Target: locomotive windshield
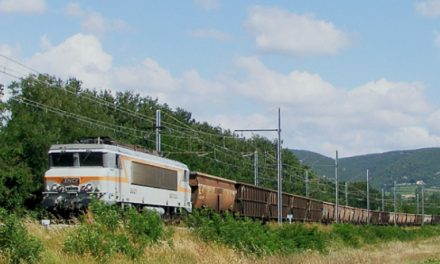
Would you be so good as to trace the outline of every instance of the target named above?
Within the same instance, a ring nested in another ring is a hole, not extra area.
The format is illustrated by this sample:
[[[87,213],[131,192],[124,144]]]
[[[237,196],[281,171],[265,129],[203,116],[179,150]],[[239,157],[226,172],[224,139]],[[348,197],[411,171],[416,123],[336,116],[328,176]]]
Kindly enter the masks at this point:
[[[64,153],[52,153],[49,155],[50,161],[50,167],[69,167],[74,166],[74,158],[73,153],[68,153],[62,152]]]
[[[82,152],[84,153],[79,153],[80,161],[80,166],[103,166],[103,153],[99,152]]]
[[[59,153],[50,153],[49,156],[50,167],[76,167],[99,166],[104,166],[103,157],[103,152],[81,152],[77,153],[67,152],[61,152]]]

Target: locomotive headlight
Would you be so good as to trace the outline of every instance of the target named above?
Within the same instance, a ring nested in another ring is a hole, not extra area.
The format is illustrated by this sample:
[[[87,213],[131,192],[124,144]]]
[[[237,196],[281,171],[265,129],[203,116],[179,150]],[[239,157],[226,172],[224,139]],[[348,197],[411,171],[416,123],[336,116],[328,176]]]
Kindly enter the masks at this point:
[[[86,184],[88,185],[83,185],[80,190],[86,192],[92,192],[93,190],[93,185],[91,184]]]
[[[53,192],[57,191],[57,189],[59,186],[59,184],[55,184],[57,183],[53,184],[50,188],[50,191],[55,191]]]
[[[87,184],[85,188],[85,191],[88,192],[92,192],[93,190],[93,185],[91,184]]]
[[[50,191],[55,192],[62,192],[64,190],[64,186],[56,183],[54,184],[50,187]]]

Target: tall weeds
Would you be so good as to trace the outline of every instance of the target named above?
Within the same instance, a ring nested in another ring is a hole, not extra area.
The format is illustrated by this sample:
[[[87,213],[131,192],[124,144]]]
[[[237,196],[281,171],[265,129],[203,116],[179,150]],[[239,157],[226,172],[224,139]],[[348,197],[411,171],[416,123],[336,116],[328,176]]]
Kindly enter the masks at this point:
[[[78,228],[74,229],[66,238],[64,244],[64,251],[71,254],[77,254],[82,255],[89,254],[100,260],[104,260],[117,253],[121,253],[133,259],[135,259],[141,256],[146,246],[153,244],[164,238],[168,234],[163,222],[158,214],[154,212],[148,211],[139,212],[133,208],[123,210],[116,206],[109,206],[99,202],[94,202],[90,208],[94,219],[84,219]]]
[[[19,218],[13,214],[9,214],[0,208],[0,253],[9,263],[20,263],[24,262],[29,263],[39,262],[43,248],[41,241],[30,235],[25,227]]]
[[[196,234],[204,241],[213,241],[217,243],[226,244],[242,252],[260,255],[287,254],[301,251],[309,249],[321,251],[325,251],[325,243],[326,235],[314,227],[306,227],[301,224],[285,225],[276,228],[261,224],[261,222],[247,219],[236,220],[232,215],[228,214],[221,216],[208,210],[196,211],[191,215],[188,216],[188,225],[193,228]]]
[[[406,228],[391,226],[357,226],[349,224],[334,224],[330,228],[320,229],[316,226],[307,226],[301,223],[291,224],[284,224],[281,226],[262,225],[260,221],[255,221],[248,219],[236,219],[232,215],[228,214],[221,216],[209,210],[196,211],[187,217],[187,222],[189,227],[193,228],[195,234],[204,241],[210,241],[223,244],[248,254],[254,254],[258,256],[280,254],[290,254],[307,250],[315,250],[321,252],[325,252],[330,246],[334,244],[357,248],[368,244],[381,243],[391,241],[407,241],[422,238],[426,238],[440,235],[440,227],[434,226],[426,226],[422,227]]]

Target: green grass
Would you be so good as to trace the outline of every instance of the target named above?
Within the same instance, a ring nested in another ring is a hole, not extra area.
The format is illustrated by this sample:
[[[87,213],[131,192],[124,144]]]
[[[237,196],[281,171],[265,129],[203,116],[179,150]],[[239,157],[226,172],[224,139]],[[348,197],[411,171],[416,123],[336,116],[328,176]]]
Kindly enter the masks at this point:
[[[326,252],[331,244],[337,243],[345,247],[358,248],[362,246],[393,241],[410,241],[427,238],[440,235],[440,227],[436,226],[429,226],[406,228],[391,226],[357,226],[349,224],[335,224],[327,228],[318,228],[317,225],[307,226],[303,224],[284,224],[281,226],[276,226],[262,225],[259,221],[255,221],[248,219],[236,219],[228,214],[223,217],[209,211],[196,212],[188,217],[188,225],[195,230],[193,232],[203,240],[226,245],[247,254],[254,254],[258,256],[278,254],[290,254],[309,250],[313,250],[321,252]]]

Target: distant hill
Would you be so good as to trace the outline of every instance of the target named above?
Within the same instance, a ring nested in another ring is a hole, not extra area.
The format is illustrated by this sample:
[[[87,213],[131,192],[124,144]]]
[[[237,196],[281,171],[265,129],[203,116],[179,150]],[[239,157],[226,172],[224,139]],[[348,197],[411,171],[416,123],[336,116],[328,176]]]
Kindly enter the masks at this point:
[[[423,180],[428,186],[440,186],[440,148],[425,148],[416,150],[394,151],[377,154],[370,154],[339,159],[339,167],[338,174],[341,181],[366,181],[366,170],[369,169],[371,184],[376,187],[380,187],[384,184],[391,185],[395,179],[399,183],[414,183],[419,180]],[[303,163],[313,169],[319,175],[334,178],[334,159],[313,152],[302,150],[291,150]]]

